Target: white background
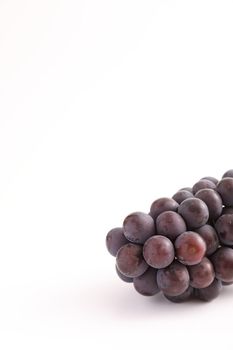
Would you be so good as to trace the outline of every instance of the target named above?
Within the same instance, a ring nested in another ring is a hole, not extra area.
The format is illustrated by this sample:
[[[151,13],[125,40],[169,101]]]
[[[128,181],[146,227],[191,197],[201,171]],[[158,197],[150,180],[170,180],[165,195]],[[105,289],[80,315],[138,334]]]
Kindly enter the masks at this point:
[[[233,1],[196,0],[106,1],[53,0],[27,1],[1,0],[0,5],[0,346],[1,350],[74,349],[230,349],[233,344],[232,331],[233,287],[226,288],[218,299],[208,304],[203,303],[171,304],[160,297],[146,298],[136,293],[131,285],[125,284],[116,277],[113,259],[107,252],[105,246],[105,235],[110,228],[120,225],[127,214],[135,210],[148,211],[151,202],[161,196],[171,196],[180,187],[192,185],[201,177],[209,175],[219,177],[233,165],[232,157],[233,75]]]

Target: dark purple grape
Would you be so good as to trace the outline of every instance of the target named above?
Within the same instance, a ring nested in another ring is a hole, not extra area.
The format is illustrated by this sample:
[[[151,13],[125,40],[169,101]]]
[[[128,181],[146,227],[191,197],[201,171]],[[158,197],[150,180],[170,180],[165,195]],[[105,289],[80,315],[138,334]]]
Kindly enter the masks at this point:
[[[147,270],[148,266],[145,261],[142,254],[142,247],[138,245],[132,243],[128,243],[120,248],[117,254],[116,259],[116,264],[119,271],[124,275],[128,277],[137,277],[141,275]]]
[[[211,220],[215,220],[221,215],[222,211],[222,200],[220,196],[215,190],[211,189],[202,189],[195,194],[195,197],[200,199],[204,202],[205,202],[208,208],[209,212],[209,219]]]
[[[165,211],[158,216],[156,220],[156,225],[157,233],[165,236],[172,240],[176,239],[177,236],[186,231],[187,228],[184,219],[177,213],[173,211]]]
[[[229,177],[233,177],[233,169],[229,169],[231,170],[226,171],[222,177],[223,178]]]
[[[122,280],[127,283],[131,283],[133,282],[133,278],[128,277],[124,275],[118,270],[117,266],[116,265],[116,270],[117,274],[121,280]]]
[[[196,231],[204,240],[206,244],[207,249],[206,251],[206,255],[208,256],[212,254],[216,251],[219,246],[219,241],[217,233],[215,229],[210,225],[207,224],[197,229],[196,230]]]
[[[188,198],[192,198],[193,196],[193,194],[189,191],[185,190],[181,190],[177,192],[176,191],[176,195],[175,193],[172,198],[179,204],[184,201],[184,200]]]
[[[203,180],[199,180],[193,187],[193,193],[196,194],[199,190],[204,189],[210,188],[211,189],[215,189],[216,187],[216,186],[212,181],[205,179],[201,179]]]
[[[165,268],[157,271],[157,281],[159,289],[167,296],[175,296],[179,295],[183,293],[188,289],[189,285],[189,275],[188,271],[186,267],[180,263],[176,261],[175,260],[172,264]]]
[[[175,243],[176,255],[179,261],[184,264],[189,265],[195,265],[201,262],[206,252],[206,244],[202,237],[197,233],[192,231],[188,231],[183,233],[176,239]]]
[[[185,188],[181,188],[179,191],[185,190],[193,194],[193,191],[191,187],[183,187]]]
[[[225,247],[221,247],[211,256],[211,260],[213,264],[215,270],[216,278],[220,279],[220,280],[225,282],[229,282],[233,281],[233,249],[231,248]]]
[[[220,195],[222,199],[223,204],[226,206],[233,206],[233,178],[231,177],[226,177],[219,181],[219,182],[217,186],[217,190]]]
[[[144,245],[143,250],[143,254],[144,258],[148,265],[158,269],[159,268],[163,268],[171,264],[175,257],[174,247],[172,243],[167,237],[159,235],[155,235],[147,240]]]
[[[117,227],[119,228],[114,228],[108,232],[107,236],[106,237],[106,245],[108,250],[111,255],[116,256],[117,253],[120,248],[124,245],[128,243],[128,241],[125,236],[124,233],[123,228]]]
[[[212,282],[212,284],[205,288],[200,289],[196,289],[195,292],[196,297],[204,301],[210,301],[216,298],[220,293],[222,289],[222,284],[220,280],[216,279]]]
[[[163,197],[165,198],[160,198],[154,201],[151,206],[150,210],[150,214],[153,218],[155,221],[159,214],[160,214],[165,211],[177,211],[179,204],[174,200],[175,199]]]
[[[160,291],[157,284],[157,270],[156,270],[153,268],[149,268],[143,275],[134,278],[133,281],[134,286],[137,292],[145,296],[152,296],[156,294]]]
[[[233,246],[233,214],[227,214],[220,216],[218,220],[216,221],[215,226],[216,229],[220,240],[221,242],[222,243],[226,245]]]
[[[201,200],[198,198],[188,198],[181,203],[178,209],[178,213],[183,217],[189,229],[190,228],[197,228],[202,226],[207,223],[207,222],[209,218],[209,214],[207,205]]]
[[[208,176],[206,177],[204,177],[200,180],[208,180],[212,182],[213,182],[216,186],[219,181],[219,180],[214,177]]]
[[[224,286],[228,286],[233,284],[233,280],[232,282],[226,282],[222,281],[222,285]]]
[[[229,214],[233,214],[233,207],[224,207],[222,211],[222,215]]]
[[[165,298],[172,302],[176,303],[180,303],[184,302],[188,300],[192,297],[193,293],[193,289],[190,285],[188,288],[188,289],[181,294],[177,296],[171,296],[164,294],[163,294]]]
[[[134,243],[138,243],[143,244],[147,239],[155,234],[155,226],[153,218],[149,215],[145,213],[140,212],[136,212],[131,214],[126,217],[123,223],[124,234],[126,238],[130,241]]]
[[[191,265],[188,269],[190,277],[190,285],[195,288],[205,288],[209,286],[213,281],[215,277],[215,274],[213,266],[211,262],[208,258],[204,257],[200,263],[196,265],[192,266]]]

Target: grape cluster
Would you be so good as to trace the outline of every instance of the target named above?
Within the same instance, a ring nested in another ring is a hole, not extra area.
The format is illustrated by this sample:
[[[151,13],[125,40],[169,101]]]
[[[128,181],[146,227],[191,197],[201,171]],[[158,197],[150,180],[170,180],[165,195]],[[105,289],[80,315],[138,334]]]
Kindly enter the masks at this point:
[[[133,284],[136,291],[145,296],[151,296],[161,292],[170,302],[182,302],[194,297],[206,301],[210,301],[218,296],[223,286],[233,284],[233,169],[225,173],[220,181],[212,177],[205,177],[198,181],[192,188],[188,187],[181,189],[170,198],[159,198],[152,203],[149,214],[141,212],[134,212],[125,218],[122,227],[115,228],[108,232],[106,239],[106,245],[109,253],[116,257],[116,271],[121,280]]]

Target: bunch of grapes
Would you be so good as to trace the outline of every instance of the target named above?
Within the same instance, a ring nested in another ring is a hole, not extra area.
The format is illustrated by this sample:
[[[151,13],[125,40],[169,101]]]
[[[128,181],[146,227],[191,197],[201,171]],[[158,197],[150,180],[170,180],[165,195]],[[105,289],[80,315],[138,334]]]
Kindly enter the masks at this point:
[[[173,198],[161,198],[154,201],[151,206],[149,214],[141,212],[134,212],[126,217],[122,227],[115,228],[108,232],[106,239],[107,250],[116,258],[116,271],[121,280],[133,284],[137,292],[146,296],[151,296],[161,292],[171,302],[181,302],[193,297],[206,301],[210,301],[218,296],[223,286],[233,284],[233,169],[225,173],[220,181],[212,177],[201,178],[192,188],[183,188],[174,194]]]

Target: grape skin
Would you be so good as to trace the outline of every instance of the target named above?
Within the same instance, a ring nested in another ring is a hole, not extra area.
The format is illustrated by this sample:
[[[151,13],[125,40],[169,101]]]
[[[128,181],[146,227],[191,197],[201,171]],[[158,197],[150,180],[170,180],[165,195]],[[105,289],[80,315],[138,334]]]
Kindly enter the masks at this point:
[[[193,287],[189,286],[188,289],[187,289],[181,294],[177,296],[170,296],[163,293],[164,297],[171,302],[177,303],[181,303],[185,301],[186,301],[192,297],[193,293]]]
[[[214,177],[210,176],[206,176],[208,177],[204,177],[200,180],[204,180],[202,179],[212,181],[216,186],[219,181],[219,180]]]
[[[211,256],[211,260],[213,264],[215,272],[217,278],[224,282],[232,282],[233,280],[233,249],[231,248],[225,247],[221,247]]]
[[[219,245],[219,239],[216,231],[213,227],[213,226],[207,224],[203,226],[197,229],[196,229],[195,233],[196,231],[204,240],[206,244],[207,249],[206,251],[206,255],[208,256],[212,254],[218,249]]]
[[[217,221],[216,220],[215,227],[218,233],[219,238],[221,242],[222,243],[231,246],[233,246],[233,214],[224,214],[226,215],[222,215]]]
[[[199,180],[193,187],[193,193],[196,194],[199,190],[204,189],[210,188],[211,189],[215,189],[216,187],[216,186],[213,182],[206,179],[201,179],[203,180]]]
[[[124,275],[132,278],[137,277],[141,275],[147,270],[148,266],[143,258],[142,251],[142,246],[131,243],[128,243],[120,248],[117,254],[116,259],[116,264],[119,271]]]
[[[172,243],[167,237],[159,235],[155,235],[147,240],[144,245],[143,250],[143,254],[144,258],[148,265],[158,269],[159,268],[163,268],[171,264],[175,257],[174,247]]]
[[[119,227],[115,228],[113,228],[113,229],[109,231],[106,237],[106,246],[109,253],[115,257],[116,256],[119,249],[124,245],[128,243],[128,241],[125,236],[124,233],[123,228]]]
[[[193,195],[190,191],[184,190],[180,190],[174,194],[172,198],[179,204],[184,201],[184,200],[188,198],[192,198],[193,196]]]
[[[173,240],[182,233],[186,231],[187,227],[185,222],[181,215],[175,212],[171,211],[167,211],[162,213],[157,217],[156,221],[156,225],[157,233],[165,236],[172,240]]]
[[[188,191],[193,194],[193,191],[191,187],[184,187],[179,190],[179,191],[186,190],[184,191]]]
[[[137,292],[145,296],[152,296],[156,294],[160,291],[157,284],[157,270],[153,268],[148,268],[148,270],[142,275],[138,277],[135,277],[133,280],[134,287]]]
[[[176,296],[181,294],[185,292],[189,286],[189,274],[187,268],[182,264],[176,261],[175,260],[172,264],[167,267],[163,269],[158,270],[157,275],[157,280],[158,286],[163,293],[169,296]]]
[[[206,244],[202,237],[197,233],[192,231],[188,231],[183,233],[176,239],[175,244],[176,255],[179,261],[184,264],[187,265],[195,265],[201,262],[206,252]]]
[[[131,214],[126,217],[123,223],[124,234],[127,240],[133,242],[131,243],[136,243],[143,244],[147,239],[155,234],[155,226],[153,218],[148,214],[140,212],[136,212]]]
[[[188,227],[188,228],[192,229],[200,227],[207,223],[207,222],[209,218],[209,213],[207,205],[201,200],[198,198],[188,198],[181,203],[178,209],[178,213],[183,217]]]
[[[233,169],[229,169],[231,170],[226,171],[222,177],[222,178],[231,177],[233,178]]]
[[[221,180],[220,180],[217,186],[217,190],[220,195],[222,199],[223,204],[226,206],[233,206],[233,178],[231,177],[225,177]]]
[[[200,263],[196,265],[192,266],[189,266],[188,269],[190,277],[190,285],[195,288],[205,288],[209,286],[213,281],[215,277],[215,274],[213,266],[210,260],[209,259],[204,257]]]
[[[216,279],[212,282],[212,284],[205,288],[199,289],[195,289],[195,296],[201,300],[206,301],[210,301],[216,298],[220,293],[222,289],[222,283],[220,280]]]
[[[203,190],[199,190],[195,195],[195,197],[201,199],[207,205],[209,212],[209,219],[211,220],[215,220],[221,215],[222,211],[222,200],[220,196],[215,190],[209,189],[201,189]]]
[[[171,198],[164,197],[156,200],[152,203],[150,210],[150,214],[155,221],[156,219],[159,215],[160,214],[165,211],[177,211],[179,205],[175,200]]]
[[[127,283],[131,283],[133,282],[133,278],[128,277],[124,275],[118,270],[117,266],[115,266],[116,270],[116,272],[119,278],[123,281]]]
[[[233,207],[224,207],[222,211],[222,215],[227,214],[233,214]]]

